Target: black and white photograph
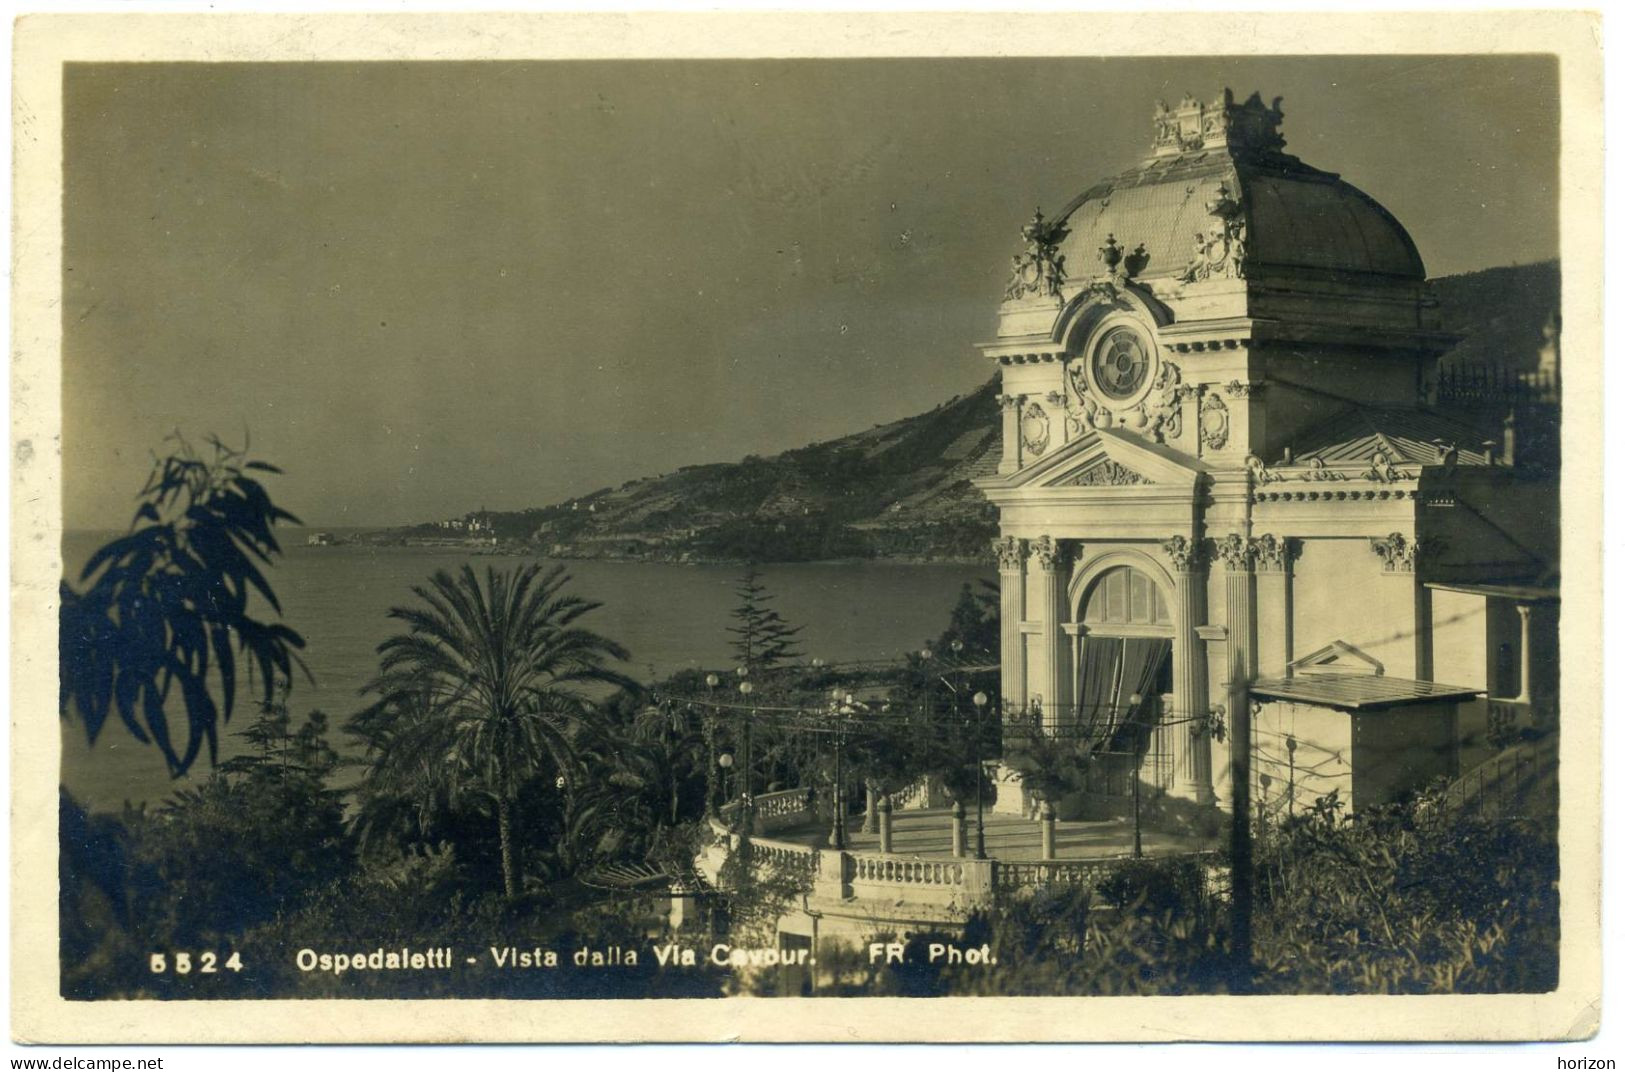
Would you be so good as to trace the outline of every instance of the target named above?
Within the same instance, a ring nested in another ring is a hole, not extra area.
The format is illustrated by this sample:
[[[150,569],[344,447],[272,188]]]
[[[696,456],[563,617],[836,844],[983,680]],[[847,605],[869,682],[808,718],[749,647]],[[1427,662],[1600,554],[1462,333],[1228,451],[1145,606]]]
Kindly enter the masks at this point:
[[[401,51],[226,43],[126,57],[120,15],[19,23],[44,97],[20,90],[13,472],[14,636],[14,817],[14,1037],[60,1042],[287,1041],[270,1009],[326,1018],[302,1037],[399,1041],[698,1040],[743,997],[766,999],[758,1040],[839,1038],[830,1007],[868,1042],[1140,1037],[1141,1013],[1090,1019],[1088,998],[1182,998],[1193,1038],[1549,1039],[1593,1034],[1599,989],[1600,244],[1573,215],[1602,204],[1575,179],[1600,169],[1600,70],[1585,16],[1544,13],[1492,48],[1440,16],[1391,46],[1267,47],[1197,19],[1170,48],[1097,49],[1073,18],[1052,50],[797,47],[765,16],[732,47],[656,56],[618,22],[538,24],[538,52]],[[1075,1021],[978,1020],[970,1009],[1023,998],[1079,999]],[[1298,1021],[1288,998],[1392,997],[1346,1017],[1322,1002]],[[1416,1006],[1412,1000],[1511,996],[1517,1003]],[[1263,1021],[1226,1001],[1286,1001]],[[482,1025],[474,998],[517,1011]]]

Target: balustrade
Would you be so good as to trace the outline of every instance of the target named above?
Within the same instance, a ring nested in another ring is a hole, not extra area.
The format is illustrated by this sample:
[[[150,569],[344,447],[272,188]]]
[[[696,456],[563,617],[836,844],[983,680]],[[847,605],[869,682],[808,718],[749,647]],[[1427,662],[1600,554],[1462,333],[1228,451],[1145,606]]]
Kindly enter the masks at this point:
[[[1006,892],[1049,885],[1097,886],[1111,877],[1123,863],[1130,861],[1132,857],[1124,857],[1081,861],[1025,861],[1015,862],[997,861],[994,873],[994,886],[997,891]]]
[[[899,884],[941,886],[957,886],[963,882],[963,866],[955,862],[854,855],[854,881]]]
[[[835,883],[824,896],[896,899],[896,887],[916,888],[920,904],[956,905],[962,910],[996,896],[1014,896],[1045,886],[1097,887],[1134,860],[1131,855],[1077,860],[974,861],[965,857],[934,859],[831,850],[760,836],[748,837],[753,869],[790,875],[809,885],[815,881]],[[757,818],[786,822],[811,817],[805,790],[788,790],[755,798]],[[727,828],[734,816],[727,807],[721,818],[712,821],[713,830],[720,841],[737,850],[747,838]],[[961,839],[958,851],[966,851]]]

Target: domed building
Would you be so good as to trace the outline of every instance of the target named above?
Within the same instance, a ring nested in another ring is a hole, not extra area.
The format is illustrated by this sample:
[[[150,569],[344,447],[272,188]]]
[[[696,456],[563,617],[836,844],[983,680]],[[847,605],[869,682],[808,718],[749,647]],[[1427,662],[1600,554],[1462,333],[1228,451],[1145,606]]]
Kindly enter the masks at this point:
[[[1487,754],[1492,700],[1518,695],[1527,721],[1555,703],[1556,472],[1519,461],[1505,415],[1427,405],[1439,357],[1456,339],[1440,331],[1423,263],[1406,229],[1369,195],[1285,152],[1280,103],[1225,93],[1218,100],[1157,105],[1150,154],[1138,165],[1083,192],[1050,219],[1037,212],[1024,228],[992,340],[979,347],[1001,374],[1002,455],[980,487],[999,510],[1003,701],[1098,758],[1061,817],[1124,793],[1133,779],[1197,805],[1231,804],[1230,771],[1250,772],[1253,805],[1293,808],[1335,789],[1356,808],[1396,799]],[[1006,779],[998,808],[1029,811],[1033,804]],[[1222,724],[1247,745],[1235,752],[1213,732]]]

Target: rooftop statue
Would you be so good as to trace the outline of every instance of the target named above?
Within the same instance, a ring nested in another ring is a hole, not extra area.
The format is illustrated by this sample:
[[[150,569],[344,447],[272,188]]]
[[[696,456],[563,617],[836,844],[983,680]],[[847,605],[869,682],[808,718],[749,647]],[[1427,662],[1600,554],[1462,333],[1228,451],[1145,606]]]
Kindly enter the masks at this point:
[[[1041,211],[1035,209],[1034,217],[1021,229],[1025,247],[1023,252],[1012,257],[1011,277],[1005,292],[1005,300],[1016,300],[1030,295],[1057,297],[1066,278],[1065,257],[1057,248],[1070,232],[1065,224],[1046,221]]]

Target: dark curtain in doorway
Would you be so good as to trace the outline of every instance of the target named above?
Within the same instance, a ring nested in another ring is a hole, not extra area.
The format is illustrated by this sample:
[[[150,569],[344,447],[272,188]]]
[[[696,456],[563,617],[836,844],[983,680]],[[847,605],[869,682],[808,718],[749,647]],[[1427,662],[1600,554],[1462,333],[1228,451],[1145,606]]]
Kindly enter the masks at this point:
[[[1106,636],[1090,636],[1084,638],[1074,695],[1079,699],[1075,719],[1080,748],[1085,741],[1094,742],[1105,740],[1109,736],[1116,713],[1116,696],[1123,653],[1123,638]]]
[[[1157,711],[1156,682],[1171,651],[1171,640],[1164,638],[1089,636],[1084,638],[1075,693],[1079,700],[1076,713],[1077,734],[1095,747],[1118,752],[1139,748]],[[1132,702],[1135,694],[1141,698],[1137,705]]]
[[[1110,746],[1113,751],[1142,751],[1152,729],[1157,710],[1156,684],[1165,663],[1171,654],[1171,640],[1166,638],[1125,638],[1122,670],[1117,708],[1124,713]],[[1132,703],[1135,695],[1141,697],[1138,704]]]

